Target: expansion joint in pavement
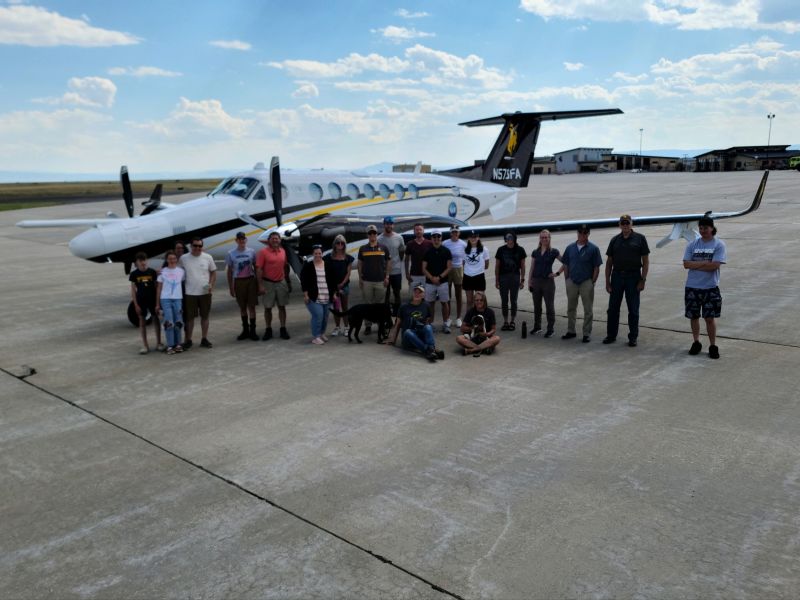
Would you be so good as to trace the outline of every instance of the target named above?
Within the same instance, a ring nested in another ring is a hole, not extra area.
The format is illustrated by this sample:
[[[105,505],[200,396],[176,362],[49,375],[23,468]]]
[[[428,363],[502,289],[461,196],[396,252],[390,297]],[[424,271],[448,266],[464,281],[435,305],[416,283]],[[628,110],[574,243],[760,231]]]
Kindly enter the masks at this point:
[[[16,378],[47,395],[67,404],[135,438],[232,487],[275,508],[312,527],[392,567],[430,587],[434,590],[455,599],[464,600],[463,597],[436,584],[417,573],[394,562],[390,559],[374,552],[356,542],[345,537],[307,518],[248,488],[225,476],[215,472],[101,415],[30,381],[25,378],[36,373],[35,369],[23,365],[27,371],[10,370],[0,367],[1,372]]]

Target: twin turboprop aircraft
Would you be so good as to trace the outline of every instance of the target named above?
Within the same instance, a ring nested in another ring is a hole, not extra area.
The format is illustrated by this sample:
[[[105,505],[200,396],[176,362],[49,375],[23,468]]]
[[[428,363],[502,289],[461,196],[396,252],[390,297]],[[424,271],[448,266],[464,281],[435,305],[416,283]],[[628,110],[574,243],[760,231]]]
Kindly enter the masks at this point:
[[[364,240],[369,223],[379,227],[385,214],[395,217],[395,229],[410,240],[413,223],[422,222],[427,229],[457,225],[467,226],[470,219],[490,214],[495,221],[516,213],[517,189],[528,185],[539,128],[543,121],[620,114],[620,109],[511,113],[461,124],[467,126],[503,125],[487,160],[473,166],[433,174],[411,173],[374,174],[317,170],[281,172],[277,157],[268,168],[259,162],[253,170],[229,176],[205,196],[176,205],[163,203],[158,185],[140,215],[133,217],[133,200],[126,166],[121,171],[123,194],[130,219],[113,215],[100,219],[20,221],[19,227],[91,227],[71,240],[68,247],[75,256],[96,262],[123,262],[127,273],[138,251],[155,258],[174,246],[176,240],[190,241],[194,237],[204,238],[206,251],[220,261],[234,244],[235,231],[242,230],[264,242],[271,231],[278,230],[296,273],[300,271],[301,257],[309,256],[315,243],[329,249],[335,236],[342,233],[351,245]],[[679,237],[695,239],[697,221],[707,213],[716,219],[739,217],[759,208],[769,172],[765,172],[751,206],[739,212],[723,212],[637,217],[637,226],[673,224],[672,232],[659,243],[659,247]],[[546,228],[552,231],[572,230],[581,222],[593,228],[617,227],[617,218],[604,219],[473,226],[483,238],[501,237],[510,230],[519,235],[532,235]]]

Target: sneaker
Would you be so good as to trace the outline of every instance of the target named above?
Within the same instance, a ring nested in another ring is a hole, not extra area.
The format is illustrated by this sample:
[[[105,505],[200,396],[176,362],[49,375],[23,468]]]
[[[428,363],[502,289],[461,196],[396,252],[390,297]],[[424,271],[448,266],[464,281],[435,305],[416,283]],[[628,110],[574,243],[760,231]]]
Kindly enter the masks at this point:
[[[563,340],[571,339],[577,337],[577,334],[573,332],[568,332],[561,336]]]
[[[190,340],[186,340],[183,344],[183,350],[188,350],[193,346],[193,342]]]
[[[452,321],[449,317],[445,322],[444,325],[448,327],[450,327],[452,325]]]
[[[262,341],[267,341],[273,338],[273,332],[271,327],[267,327],[262,337]]]
[[[459,318],[455,320],[455,325],[458,329],[459,328],[461,327],[463,323],[461,319]]]
[[[436,355],[438,360],[444,360],[445,356],[445,354],[443,350],[436,350],[434,351]]]
[[[586,336],[586,335],[582,337],[582,343],[588,343],[592,340],[590,340],[590,336]]]
[[[160,352],[164,352],[166,349],[165,345],[161,343],[159,343],[156,348],[156,351]]]
[[[321,338],[317,337],[311,340],[311,343],[317,345],[322,345],[325,343]]]
[[[488,356],[488,355],[492,355],[494,351],[494,350],[493,346],[492,348],[487,348],[482,351],[483,353],[484,354]]]
[[[629,340],[627,345],[630,347],[636,347],[638,344],[637,340]]]
[[[372,327],[371,325],[367,325],[365,328],[364,333],[366,335],[370,335],[372,332]]]
[[[166,350],[166,354],[171,355],[175,354],[175,351],[173,347],[168,347]]]
[[[436,352],[432,350],[429,350],[425,355],[426,358],[431,362],[436,362],[437,358],[438,358]]]
[[[607,337],[602,340],[603,345],[604,344],[611,344],[615,342],[617,338]]]
[[[710,347],[709,345],[709,350],[708,354],[710,358],[715,359],[719,359],[720,357],[719,350],[717,346],[715,345],[711,345]]]
[[[554,335],[554,331],[553,330],[549,330],[544,334],[544,338],[549,338],[553,336]]]
[[[236,337],[237,341],[241,341],[245,340],[249,338],[249,330],[245,329],[243,329],[241,333]]]
[[[696,355],[700,353],[702,349],[702,344],[698,341],[694,341],[688,353],[688,354],[692,355]]]
[[[446,334],[450,334],[451,332],[451,330],[448,324],[444,324],[442,328],[442,333]]]
[[[213,345],[207,338],[202,338],[200,344],[200,346],[205,348],[210,349],[214,346]]]
[[[287,327],[282,327],[281,326],[279,335],[281,339],[287,340],[290,339],[290,336],[286,328]]]
[[[174,348],[174,352],[176,353],[180,353],[184,351],[184,347],[180,345],[176,345]]]
[[[540,333],[542,330],[543,329],[539,326],[534,326],[532,330],[531,329],[531,334],[533,334]]]
[[[331,335],[331,337],[337,337],[340,335],[340,331],[339,327],[335,327],[332,332]]]
[[[145,355],[149,353],[149,349],[147,347],[143,347],[139,350],[139,354],[141,355]]]

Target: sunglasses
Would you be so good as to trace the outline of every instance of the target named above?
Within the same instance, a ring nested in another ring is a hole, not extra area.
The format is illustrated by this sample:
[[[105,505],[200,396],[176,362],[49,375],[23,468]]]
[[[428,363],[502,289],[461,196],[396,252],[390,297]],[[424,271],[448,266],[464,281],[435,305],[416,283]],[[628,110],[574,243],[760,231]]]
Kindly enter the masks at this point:
[[[624,221],[620,221],[620,225],[630,225],[631,223],[631,222],[627,220],[622,220]]]
[[[341,241],[337,241],[336,243],[335,241],[335,245],[345,245],[345,242]]]

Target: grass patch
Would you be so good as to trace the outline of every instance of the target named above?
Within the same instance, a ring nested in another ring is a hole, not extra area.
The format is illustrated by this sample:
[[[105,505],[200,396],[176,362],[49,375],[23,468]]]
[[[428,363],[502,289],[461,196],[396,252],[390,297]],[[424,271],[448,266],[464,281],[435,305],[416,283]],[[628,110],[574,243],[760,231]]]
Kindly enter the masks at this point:
[[[56,204],[66,202],[115,199],[123,196],[119,181],[104,181],[102,182],[68,182],[18,183],[0,184],[0,205],[32,202]],[[135,201],[138,203],[149,198],[157,182],[163,184],[163,196],[184,193],[194,193],[203,194],[213,189],[219,181],[218,179],[200,179],[196,180],[142,181],[131,181]]]
[[[14,210],[27,209],[41,207],[52,206],[58,204],[55,202],[0,202],[0,211],[7,211]]]

